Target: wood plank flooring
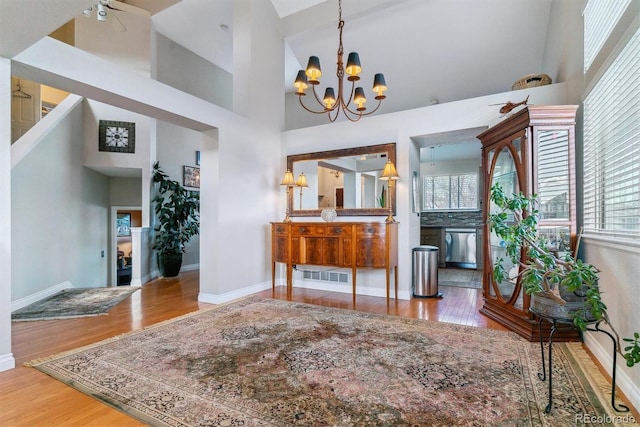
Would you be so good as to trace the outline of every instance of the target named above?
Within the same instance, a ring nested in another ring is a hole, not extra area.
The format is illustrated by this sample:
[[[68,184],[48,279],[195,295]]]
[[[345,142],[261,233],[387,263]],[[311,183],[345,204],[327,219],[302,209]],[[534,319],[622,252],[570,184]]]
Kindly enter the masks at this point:
[[[107,316],[88,317],[74,319],[31,322],[13,322],[12,327],[12,345],[17,368],[0,373],[0,426],[56,427],[61,426],[138,426],[142,424],[118,411],[45,375],[34,369],[22,366],[24,362],[78,348],[124,333],[141,329],[152,324],[212,305],[197,302],[199,275],[197,271],[182,273],[178,279],[158,279],[147,284],[129,298],[112,309]],[[442,299],[418,299],[391,301],[388,306],[385,298],[358,296],[355,308],[350,294],[336,293],[294,288],[292,300],[327,306],[468,325],[486,328],[501,329],[505,328],[477,312],[482,304],[481,290],[441,286],[439,290],[445,295]],[[278,287],[273,298],[286,299],[285,287]],[[272,290],[267,290],[256,294],[263,297],[272,297]]]

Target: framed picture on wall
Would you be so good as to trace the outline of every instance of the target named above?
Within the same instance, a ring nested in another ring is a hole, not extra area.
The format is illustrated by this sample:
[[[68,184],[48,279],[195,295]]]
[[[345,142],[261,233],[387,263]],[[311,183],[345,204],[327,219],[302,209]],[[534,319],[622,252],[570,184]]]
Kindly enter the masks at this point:
[[[191,166],[183,166],[183,184],[185,187],[200,188],[200,168]]]
[[[200,166],[200,151],[196,151],[196,163],[195,161],[196,166]]]
[[[135,153],[135,122],[128,122],[99,120],[99,151],[123,153]]]
[[[131,234],[131,213],[118,213],[117,216],[116,221],[117,233],[117,237],[130,236]]]

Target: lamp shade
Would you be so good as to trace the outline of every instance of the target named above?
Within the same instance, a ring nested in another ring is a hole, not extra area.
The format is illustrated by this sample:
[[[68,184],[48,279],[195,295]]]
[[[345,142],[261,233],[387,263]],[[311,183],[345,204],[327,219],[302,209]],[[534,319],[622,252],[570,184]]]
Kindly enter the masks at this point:
[[[400,178],[393,163],[389,160],[388,160],[385,164],[383,172],[381,176],[380,177],[381,180],[397,180]]]
[[[296,185],[293,174],[290,170],[287,170],[284,175],[283,179],[280,185],[285,186],[294,186]]]
[[[307,89],[308,85],[308,81],[304,70],[299,70],[297,76],[297,77],[294,83],[294,88],[295,86],[297,90],[296,93],[299,94],[304,94],[304,90]]]
[[[387,90],[386,82],[383,74],[379,73],[375,74],[374,78],[373,91],[377,93],[376,99],[384,99],[385,97],[383,93]]]
[[[359,111],[363,111],[367,109],[364,107],[364,103],[366,103],[366,98],[363,87],[356,87],[355,91],[354,100],[358,107],[357,110]]]
[[[299,176],[295,184],[298,187],[305,187],[305,188],[309,187],[305,174],[302,172]]]
[[[326,87],[325,94],[323,100],[323,101],[327,110],[331,110],[336,102],[334,90],[332,87],[328,87],[327,89]]]
[[[320,64],[319,58],[316,56],[310,56],[308,62],[306,70],[306,76],[308,77],[311,84],[317,83],[322,74]]]
[[[351,52],[348,56],[347,67],[346,65],[345,71],[348,75],[354,77],[359,75],[362,69],[360,63],[359,54],[356,52]],[[351,80],[353,79],[348,79]]]

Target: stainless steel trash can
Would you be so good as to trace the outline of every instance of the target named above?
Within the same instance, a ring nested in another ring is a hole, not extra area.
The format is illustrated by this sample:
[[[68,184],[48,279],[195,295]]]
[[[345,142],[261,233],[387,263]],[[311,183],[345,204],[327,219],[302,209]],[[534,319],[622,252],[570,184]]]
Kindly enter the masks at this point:
[[[435,298],[439,298],[443,296],[438,290],[438,261],[439,247],[423,245],[413,248],[413,295],[416,297]]]

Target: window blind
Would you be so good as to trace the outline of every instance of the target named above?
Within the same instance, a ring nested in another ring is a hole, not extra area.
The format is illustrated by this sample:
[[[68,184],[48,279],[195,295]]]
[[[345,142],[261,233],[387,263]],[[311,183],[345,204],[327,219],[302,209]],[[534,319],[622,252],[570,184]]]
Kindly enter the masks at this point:
[[[476,173],[470,174],[449,175],[433,176],[425,176],[423,179],[423,210],[475,209],[477,209],[478,191],[478,177]]]
[[[584,26],[584,71],[586,72],[591,65],[597,55],[616,24],[629,4],[631,0],[589,0],[583,12]]]
[[[546,130],[538,132],[538,172],[539,180],[537,190],[537,194],[540,205],[539,210],[540,219],[570,219],[569,204],[569,159],[568,154],[569,134],[567,130]]]
[[[640,30],[638,30],[596,84],[584,101],[584,225],[586,231],[632,235],[636,236],[640,235]]]

